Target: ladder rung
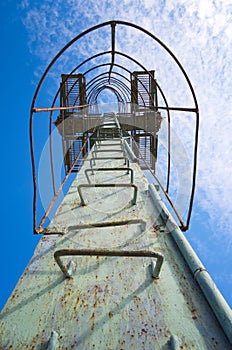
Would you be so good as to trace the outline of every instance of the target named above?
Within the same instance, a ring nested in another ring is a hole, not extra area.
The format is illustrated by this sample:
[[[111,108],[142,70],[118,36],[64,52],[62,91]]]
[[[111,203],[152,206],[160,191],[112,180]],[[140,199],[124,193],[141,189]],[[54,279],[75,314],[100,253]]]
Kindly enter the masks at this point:
[[[85,207],[86,203],[84,200],[82,193],[82,188],[98,188],[113,187],[117,187],[126,188],[130,187],[134,188],[134,195],[131,203],[134,205],[136,204],[138,188],[135,184],[116,183],[108,183],[104,184],[81,184],[77,186],[78,191],[81,201],[81,205]]]

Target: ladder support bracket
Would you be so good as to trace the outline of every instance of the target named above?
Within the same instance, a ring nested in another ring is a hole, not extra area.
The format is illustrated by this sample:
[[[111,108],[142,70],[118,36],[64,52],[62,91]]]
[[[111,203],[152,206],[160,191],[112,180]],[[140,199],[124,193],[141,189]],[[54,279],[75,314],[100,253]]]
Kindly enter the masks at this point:
[[[58,339],[59,336],[57,332],[53,330],[51,333],[49,341],[48,340],[47,350],[54,350],[58,349],[59,342]]]

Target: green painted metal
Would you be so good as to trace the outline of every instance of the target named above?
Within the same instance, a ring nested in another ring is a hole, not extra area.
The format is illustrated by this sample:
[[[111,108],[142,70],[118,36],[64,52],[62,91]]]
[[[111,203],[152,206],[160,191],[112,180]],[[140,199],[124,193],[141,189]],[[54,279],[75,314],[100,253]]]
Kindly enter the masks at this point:
[[[49,226],[50,230],[65,232],[63,236],[55,235],[43,236],[40,241],[32,258],[2,312],[0,328],[1,333],[0,348],[5,349],[111,349],[175,349],[231,349],[229,323],[220,321],[218,314],[227,315],[225,306],[217,304],[218,312],[207,301],[202,290],[207,291],[209,301],[209,284],[202,279],[209,279],[204,271],[200,272],[196,256],[189,252],[183,235],[174,222],[161,200],[153,185],[150,185],[136,162],[129,162],[134,174],[134,182],[138,189],[136,205],[131,205],[131,188],[126,187],[104,188],[85,188],[85,195],[88,205],[83,207],[76,187],[81,184],[88,184],[85,173],[93,156],[90,152]],[[130,175],[125,172],[106,172],[89,173],[90,183],[103,184],[123,184],[130,181]],[[54,254],[63,250],[95,250],[99,255],[79,256],[63,256],[61,261],[73,278],[66,278],[54,259]],[[164,259],[158,279],[154,279],[151,272],[152,257],[133,257],[133,251],[141,251],[158,252]],[[117,158],[107,152],[106,158],[99,159],[93,167],[122,167],[125,159]],[[101,250],[109,251],[132,252],[127,256],[99,256]],[[210,293],[214,303],[221,298],[212,288]],[[102,151],[108,140],[98,145]],[[130,158],[136,159],[130,151]]]
[[[202,291],[213,310],[218,320],[226,334],[232,344],[232,313],[230,308],[223,297],[210,276],[208,272],[200,260],[183,234],[176,224],[164,205],[161,198],[153,185],[149,185],[149,189],[154,201],[154,203],[159,209],[163,220],[166,224],[170,233],[175,241],[184,258],[188,265],[195,279],[198,283]]]

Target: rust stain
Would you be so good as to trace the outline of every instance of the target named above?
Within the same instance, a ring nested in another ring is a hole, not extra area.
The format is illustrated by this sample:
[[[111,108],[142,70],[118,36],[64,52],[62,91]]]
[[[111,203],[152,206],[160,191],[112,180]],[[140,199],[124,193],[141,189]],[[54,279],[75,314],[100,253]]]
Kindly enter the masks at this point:
[[[136,296],[134,296],[134,302],[138,304],[141,302],[141,298],[140,298]]]
[[[153,226],[153,228],[154,232],[155,232],[159,231],[162,226],[161,224],[159,225],[157,225]]]
[[[94,311],[91,316],[91,330],[95,329],[94,328],[95,320],[95,316]]]

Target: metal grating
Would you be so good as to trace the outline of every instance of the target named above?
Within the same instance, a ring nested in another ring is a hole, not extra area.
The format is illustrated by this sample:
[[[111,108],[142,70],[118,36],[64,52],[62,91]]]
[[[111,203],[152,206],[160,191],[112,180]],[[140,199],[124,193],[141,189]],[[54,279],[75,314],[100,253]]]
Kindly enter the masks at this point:
[[[83,153],[82,151],[79,157],[81,159],[76,162],[75,161],[81,150],[83,145],[83,138],[79,138],[81,139],[71,140],[66,140],[66,144],[67,150],[65,157],[65,159],[66,171],[70,171],[69,170],[75,162],[75,166],[73,167],[72,172],[78,172],[82,164]]]
[[[134,150],[138,158],[140,167],[143,169],[147,169],[147,164],[152,168],[154,169],[156,160],[156,157],[157,147],[155,147],[155,142],[154,137],[155,136],[150,133],[146,133],[142,131],[138,130],[139,133],[135,134],[134,137],[135,142],[136,140],[137,146]]]
[[[131,97],[132,103],[142,106],[150,108],[156,106],[157,104],[157,98],[155,82],[154,77],[154,70],[148,72],[140,71],[135,71],[131,76]]]
[[[61,97],[61,106],[66,106],[64,107],[77,105],[79,106],[84,105],[86,102],[86,84],[84,76],[81,74],[70,75],[62,74],[62,78]],[[67,112],[72,112],[71,108],[70,110],[67,110]]]

